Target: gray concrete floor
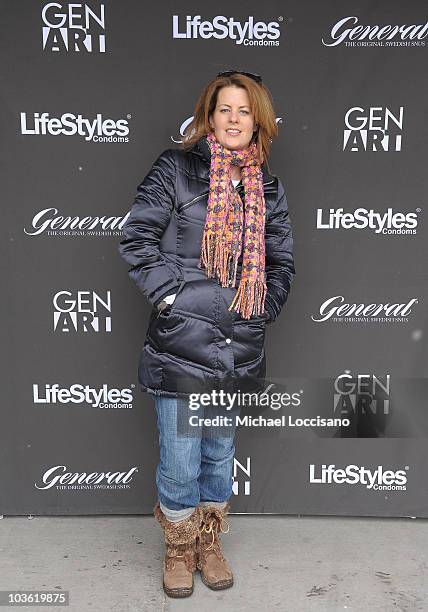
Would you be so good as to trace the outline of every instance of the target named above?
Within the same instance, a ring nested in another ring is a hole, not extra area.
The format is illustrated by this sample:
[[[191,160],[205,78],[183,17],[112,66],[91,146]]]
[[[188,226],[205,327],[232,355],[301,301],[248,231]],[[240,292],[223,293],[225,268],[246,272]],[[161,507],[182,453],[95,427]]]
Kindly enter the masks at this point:
[[[247,611],[333,612],[343,610],[363,612],[428,610],[428,538],[427,521],[422,519],[339,518],[329,517],[249,516],[230,516],[230,532],[222,536],[224,551],[235,573],[235,587],[221,592],[209,591],[196,573],[194,595],[183,600],[171,600],[163,592],[161,586],[161,563],[163,556],[163,543],[160,530],[153,517],[132,516],[60,517],[6,517],[0,520],[0,590],[69,590],[71,605],[67,608],[56,606],[42,609],[57,611],[67,609],[73,612],[136,612],[196,610],[200,612]],[[26,606],[18,608],[23,611],[43,608]]]

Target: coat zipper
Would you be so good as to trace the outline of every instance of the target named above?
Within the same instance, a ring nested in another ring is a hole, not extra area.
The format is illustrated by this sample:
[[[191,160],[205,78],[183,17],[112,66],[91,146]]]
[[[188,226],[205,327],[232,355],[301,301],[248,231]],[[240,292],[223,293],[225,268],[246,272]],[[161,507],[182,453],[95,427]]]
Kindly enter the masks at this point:
[[[195,202],[209,194],[209,191],[207,191],[197,196],[190,201],[184,204],[180,207],[179,212],[180,212],[185,209],[189,206],[193,204]],[[236,190],[239,194],[243,189],[243,185],[237,187]],[[274,182],[274,179],[270,181],[263,184],[265,186],[270,184]]]
[[[207,191],[194,198],[190,201],[184,204],[179,208],[179,212],[180,212],[192,204],[196,201],[202,198],[207,195],[208,195],[209,191]]]

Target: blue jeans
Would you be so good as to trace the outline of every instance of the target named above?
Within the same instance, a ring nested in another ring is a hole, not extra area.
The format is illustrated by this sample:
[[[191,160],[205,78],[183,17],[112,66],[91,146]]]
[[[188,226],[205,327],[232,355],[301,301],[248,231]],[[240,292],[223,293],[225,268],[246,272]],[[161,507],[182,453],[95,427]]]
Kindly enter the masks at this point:
[[[159,500],[163,506],[174,511],[194,508],[201,502],[226,502],[232,493],[233,460],[235,451],[234,441],[236,425],[234,416],[239,413],[239,408],[226,411],[225,408],[201,407],[196,411],[189,410],[187,399],[161,396],[154,396],[156,408],[160,450],[160,460],[156,472],[156,482]],[[223,428],[196,426],[189,425],[189,416],[212,418],[214,413],[228,416],[233,424]]]

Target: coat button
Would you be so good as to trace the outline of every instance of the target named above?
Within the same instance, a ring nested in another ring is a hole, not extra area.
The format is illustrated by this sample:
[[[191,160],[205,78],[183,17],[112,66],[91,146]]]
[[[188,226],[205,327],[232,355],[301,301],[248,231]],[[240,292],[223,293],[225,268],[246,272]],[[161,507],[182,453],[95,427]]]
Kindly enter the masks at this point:
[[[230,338],[226,338],[225,342],[228,344],[232,343],[231,342],[231,339]]]

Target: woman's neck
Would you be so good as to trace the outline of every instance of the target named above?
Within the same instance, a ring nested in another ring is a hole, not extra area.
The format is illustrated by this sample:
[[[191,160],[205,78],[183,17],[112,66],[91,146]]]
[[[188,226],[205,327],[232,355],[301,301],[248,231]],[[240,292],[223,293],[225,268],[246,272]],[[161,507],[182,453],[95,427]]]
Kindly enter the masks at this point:
[[[235,166],[232,168],[231,177],[233,179],[240,180],[241,178],[241,167]]]

